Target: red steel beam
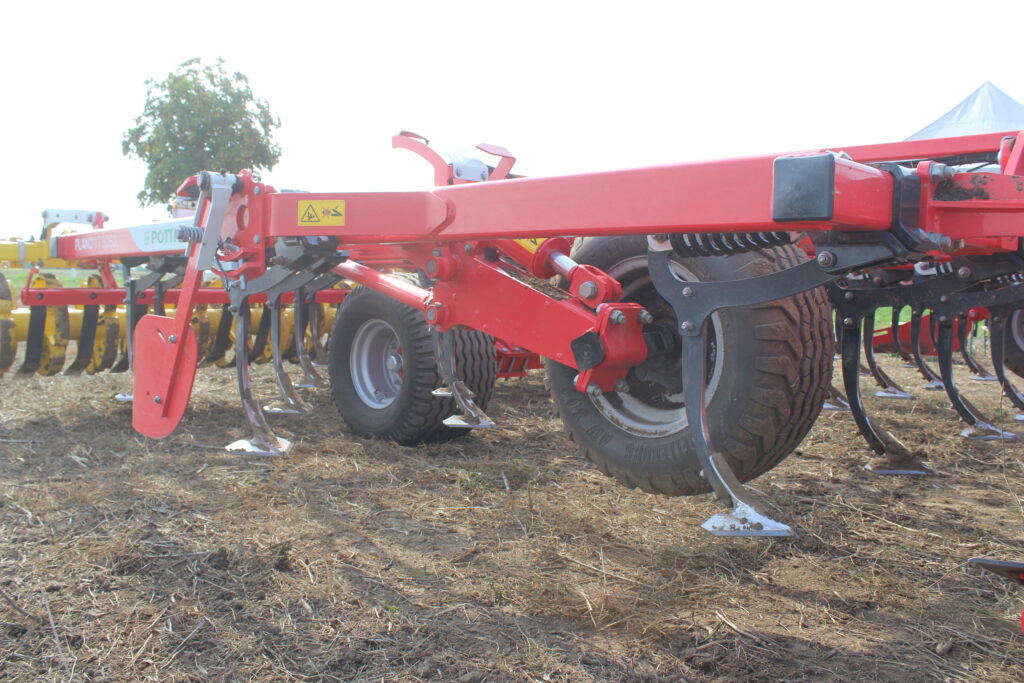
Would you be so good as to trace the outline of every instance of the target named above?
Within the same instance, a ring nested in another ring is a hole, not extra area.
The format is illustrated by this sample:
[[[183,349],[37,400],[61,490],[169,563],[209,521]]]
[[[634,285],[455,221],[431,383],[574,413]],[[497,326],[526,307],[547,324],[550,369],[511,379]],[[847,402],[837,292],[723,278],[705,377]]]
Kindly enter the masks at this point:
[[[270,236],[335,235],[345,244],[563,236],[567,235],[644,234],[663,232],[734,232],[788,229],[772,220],[773,174],[774,156],[696,163],[557,177],[534,177],[442,187],[429,192],[397,193],[271,194],[268,232]],[[835,207],[832,220],[800,225],[799,229],[887,229],[892,223],[892,177],[874,168],[837,158],[835,174]],[[331,205],[344,214],[343,224],[303,220],[310,208]]]

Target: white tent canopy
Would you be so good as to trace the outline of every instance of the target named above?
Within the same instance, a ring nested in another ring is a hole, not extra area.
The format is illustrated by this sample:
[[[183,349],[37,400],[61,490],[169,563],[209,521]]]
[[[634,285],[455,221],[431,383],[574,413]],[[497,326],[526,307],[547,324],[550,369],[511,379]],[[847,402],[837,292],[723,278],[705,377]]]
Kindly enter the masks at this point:
[[[1024,130],[1024,106],[1006,94],[990,82],[986,82],[951,110],[931,124],[908,138],[908,140],[930,139],[1009,131]]]

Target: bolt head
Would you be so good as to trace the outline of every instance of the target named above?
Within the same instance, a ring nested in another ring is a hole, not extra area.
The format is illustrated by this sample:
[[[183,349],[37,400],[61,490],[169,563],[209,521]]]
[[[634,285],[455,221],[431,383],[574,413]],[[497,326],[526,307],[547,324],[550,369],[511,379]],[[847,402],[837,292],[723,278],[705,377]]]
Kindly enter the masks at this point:
[[[168,338],[169,343],[174,344],[177,342],[177,336],[175,335],[170,335]]]
[[[396,372],[400,371],[403,366],[403,357],[397,354],[392,354],[387,358],[385,363],[386,367],[389,371]]]
[[[695,292],[693,288],[689,286],[683,288],[682,294],[687,297],[691,297],[695,296]]]
[[[836,255],[833,252],[825,250],[817,254],[816,259],[819,265],[826,267],[830,267],[835,265],[837,261]]]
[[[161,404],[163,399],[162,400],[162,396],[158,395],[157,395],[153,397],[153,402],[156,404]]]
[[[684,321],[680,326],[681,331],[685,333],[691,333],[694,331],[695,327],[694,323],[691,321]]]
[[[599,396],[603,393],[599,385],[595,383],[590,383],[587,388],[587,392],[590,396],[595,398]]]
[[[964,266],[957,269],[957,274],[958,278],[966,280],[972,276],[972,270],[968,267]]]
[[[854,299],[854,295],[855,296],[853,292],[846,292],[844,295],[844,299],[849,301]]]
[[[941,296],[940,297],[940,302],[943,303],[948,303],[950,299],[948,295],[943,295]]]
[[[844,318],[843,322],[844,326],[849,327],[853,327],[855,322],[853,318],[847,317],[848,318]]]
[[[645,324],[649,324],[654,322],[654,317],[650,312],[646,310],[642,310],[638,315],[638,319],[640,323]]]
[[[619,325],[625,323],[626,317],[622,310],[615,310],[610,314],[609,319],[612,324]]]
[[[615,391],[618,393],[629,393],[630,389],[628,382],[623,379],[621,379],[616,382],[615,387]]]
[[[473,245],[469,244],[465,244],[464,249],[465,253],[470,254],[472,253],[473,249]]]
[[[598,286],[592,281],[586,281],[581,284],[579,290],[580,296],[586,299],[592,299],[598,294]]]

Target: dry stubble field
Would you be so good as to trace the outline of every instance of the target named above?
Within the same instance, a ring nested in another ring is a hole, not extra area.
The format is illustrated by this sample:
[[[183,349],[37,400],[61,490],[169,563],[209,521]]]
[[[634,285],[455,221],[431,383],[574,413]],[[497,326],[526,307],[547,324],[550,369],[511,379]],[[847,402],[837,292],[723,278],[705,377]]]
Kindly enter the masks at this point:
[[[847,413],[825,413],[795,455],[755,483],[799,535],[789,540],[712,538],[697,525],[715,510],[708,499],[672,499],[625,489],[587,466],[562,433],[539,376],[500,383],[490,414],[504,427],[441,446],[406,448],[347,435],[326,392],[315,395],[314,417],[277,419],[280,432],[297,440],[293,455],[276,461],[232,457],[217,449],[244,434],[231,371],[201,370],[191,410],[180,429],[163,442],[139,437],[130,428],[130,409],[111,400],[128,382],[126,375],[0,379],[0,580],[0,617],[0,680],[115,681],[168,680],[601,681],[922,680],[1021,681],[1024,677],[1024,640],[1016,623],[1024,591],[965,565],[968,557],[1024,558],[1024,467],[1021,444],[966,442],[944,396],[917,390],[921,382],[889,357],[883,363],[920,397],[912,402],[869,400],[877,415],[911,446],[926,452],[941,476],[923,479],[874,477],[861,469],[869,454]],[[1014,414],[993,383],[969,382],[959,368],[968,396],[1007,427]],[[260,393],[274,394],[269,367],[255,373]]]

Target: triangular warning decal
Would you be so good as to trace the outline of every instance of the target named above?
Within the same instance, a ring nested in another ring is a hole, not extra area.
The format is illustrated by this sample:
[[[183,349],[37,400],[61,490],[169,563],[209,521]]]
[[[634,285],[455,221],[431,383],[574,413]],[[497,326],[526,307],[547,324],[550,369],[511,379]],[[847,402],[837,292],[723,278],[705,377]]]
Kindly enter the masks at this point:
[[[320,219],[315,210],[312,203],[306,205],[299,221],[301,223],[319,223]]]
[[[345,216],[346,202],[342,199],[313,199],[299,201],[296,206],[298,226],[314,226],[318,228],[331,227],[341,227],[346,225]]]

